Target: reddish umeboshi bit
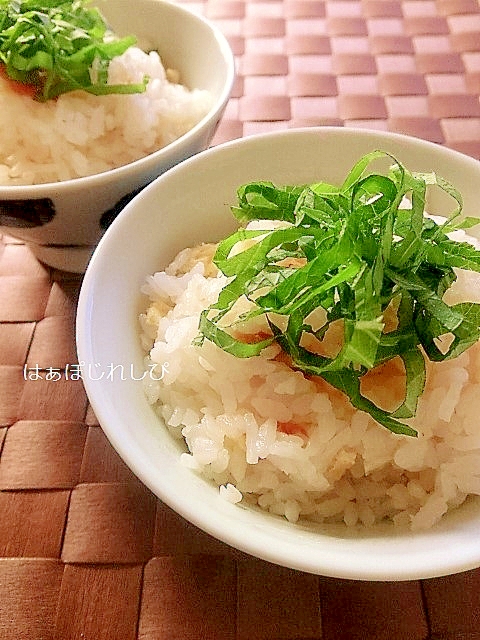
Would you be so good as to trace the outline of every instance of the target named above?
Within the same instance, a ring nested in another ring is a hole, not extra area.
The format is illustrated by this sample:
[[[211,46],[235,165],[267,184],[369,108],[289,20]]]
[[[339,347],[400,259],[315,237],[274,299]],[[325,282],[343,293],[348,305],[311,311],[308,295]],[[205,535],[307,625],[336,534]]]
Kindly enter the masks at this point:
[[[306,436],[308,435],[305,427],[294,422],[289,421],[287,422],[277,422],[277,430],[288,435],[299,435]]]
[[[291,368],[293,368],[293,361],[290,355],[288,355],[283,349],[275,356],[274,361],[280,362],[286,365]]]
[[[37,91],[37,87],[32,84],[26,84],[11,78],[6,71],[5,65],[0,65],[0,73],[1,77],[5,80],[13,91],[18,94],[27,96],[33,99],[35,96]]]
[[[254,344],[270,338],[273,335],[263,331],[259,331],[251,334],[237,332],[235,335],[236,339],[246,344]]]

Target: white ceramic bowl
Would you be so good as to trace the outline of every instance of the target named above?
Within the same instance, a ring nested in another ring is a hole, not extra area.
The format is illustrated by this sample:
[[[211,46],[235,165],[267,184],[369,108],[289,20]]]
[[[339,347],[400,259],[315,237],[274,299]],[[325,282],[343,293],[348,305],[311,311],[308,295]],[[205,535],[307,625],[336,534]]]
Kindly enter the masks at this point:
[[[176,69],[180,72],[181,82],[191,89],[196,88],[210,90],[213,100],[207,115],[187,133],[172,143],[146,157],[122,167],[98,175],[49,184],[22,186],[0,186],[0,231],[27,241],[38,258],[51,266],[66,270],[82,272],[105,228],[104,219],[110,219],[140,189],[166,170],[188,157],[207,148],[212,139],[231,93],[235,72],[234,56],[225,38],[215,25],[180,5],[160,0],[98,0],[97,4],[114,31],[120,35],[135,34],[139,47],[144,42],[159,51],[164,66]],[[25,222],[25,210],[30,209],[40,215],[33,215],[37,222],[32,226]],[[42,219],[51,219],[43,224]]]
[[[440,524],[425,533],[393,532],[391,527],[351,532],[342,526],[319,527],[290,524],[282,519],[224,501],[216,489],[179,463],[180,450],[145,399],[141,383],[132,380],[129,371],[142,372],[142,351],[139,339],[138,315],[146,303],[139,291],[147,276],[166,266],[180,249],[202,241],[216,241],[237,227],[229,208],[235,201],[236,188],[245,181],[265,179],[280,183],[301,183],[322,180],[341,182],[360,155],[377,148],[389,151],[414,171],[434,170],[454,183],[464,195],[466,215],[477,215],[480,162],[442,147],[400,135],[353,129],[320,128],[287,131],[250,137],[210,149],[168,171],[136,197],[120,214],[101,241],[86,272],[78,306],[77,337],[79,359],[84,365],[84,383],[94,410],[109,440],[137,476],[162,500],[192,523],[236,548],[272,562],[308,572],[343,578],[371,580],[400,580],[433,577],[466,570],[480,565],[480,500],[471,500],[445,517]],[[119,372],[109,380],[108,370],[113,365],[123,365],[126,379],[121,380]],[[441,212],[446,201],[430,202],[430,211]]]

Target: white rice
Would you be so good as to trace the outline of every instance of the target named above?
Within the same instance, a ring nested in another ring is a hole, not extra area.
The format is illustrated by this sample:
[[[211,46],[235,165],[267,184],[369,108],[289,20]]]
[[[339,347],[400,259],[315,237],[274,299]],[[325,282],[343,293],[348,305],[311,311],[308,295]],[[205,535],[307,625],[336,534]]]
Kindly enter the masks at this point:
[[[205,116],[212,104],[211,94],[207,90],[188,89],[180,83],[177,72],[165,69],[157,52],[146,53],[137,47],[131,47],[122,55],[112,60],[109,70],[109,83],[140,83],[146,74],[150,79],[146,92],[140,94],[95,96],[82,91],[68,93],[43,103],[17,92],[5,78],[0,77],[0,184],[13,185],[61,181],[103,172],[135,161],[165,146],[187,132]]]
[[[415,530],[432,527],[448,510],[459,506],[470,494],[480,494],[480,426],[478,418],[478,398],[480,394],[480,347],[479,343],[454,360],[427,365],[427,386],[421,398],[416,417],[408,422],[418,430],[418,438],[396,435],[381,427],[367,414],[353,409],[341,395],[275,359],[280,348],[271,345],[261,356],[245,359],[235,358],[206,340],[201,348],[191,344],[198,332],[199,313],[214,301],[225,282],[223,275],[214,275],[209,266],[212,246],[183,251],[166,271],[150,276],[143,290],[152,302],[141,320],[147,367],[155,363],[163,366],[161,380],[145,377],[147,395],[175,438],[186,441],[187,449],[180,457],[186,466],[215,483],[226,500],[254,505],[295,522],[300,519],[353,526],[371,526],[383,520]],[[480,275],[458,271],[458,280],[449,292],[449,304],[471,298],[474,291],[480,296]],[[394,384],[394,378],[385,379],[378,397],[386,399]],[[298,433],[287,433],[289,425],[299,425]]]

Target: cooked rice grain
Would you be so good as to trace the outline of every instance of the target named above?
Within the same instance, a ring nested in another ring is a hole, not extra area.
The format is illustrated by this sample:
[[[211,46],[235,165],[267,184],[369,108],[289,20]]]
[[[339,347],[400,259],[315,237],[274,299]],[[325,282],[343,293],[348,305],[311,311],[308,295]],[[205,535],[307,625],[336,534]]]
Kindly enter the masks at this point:
[[[410,423],[420,432],[418,438],[396,435],[375,423],[369,415],[355,410],[337,393],[324,384],[310,380],[275,358],[280,348],[272,346],[262,356],[239,360],[206,340],[201,349],[191,344],[197,333],[200,312],[215,300],[226,279],[205,273],[212,247],[204,246],[199,250],[182,252],[170,269],[150,277],[143,290],[152,300],[148,314],[141,316],[144,345],[149,354],[145,365],[168,363],[168,372],[160,382],[146,378],[148,397],[175,437],[186,441],[188,448],[181,461],[219,486],[223,497],[236,503],[242,495],[244,501],[295,522],[302,518],[317,522],[370,526],[385,520],[417,530],[433,526],[448,510],[461,504],[469,494],[480,494],[480,426],[478,422],[478,399],[480,392],[480,348],[478,344],[454,360],[428,365],[426,390],[420,400],[417,415]],[[461,297],[468,293],[469,277],[459,271],[453,295]],[[189,255],[195,265],[189,270]]]

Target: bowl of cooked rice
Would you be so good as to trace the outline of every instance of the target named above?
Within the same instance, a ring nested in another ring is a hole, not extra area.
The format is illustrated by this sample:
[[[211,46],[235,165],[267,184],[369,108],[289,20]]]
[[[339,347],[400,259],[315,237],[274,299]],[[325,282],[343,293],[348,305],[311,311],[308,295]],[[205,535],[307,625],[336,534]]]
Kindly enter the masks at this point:
[[[88,267],[80,295],[77,320],[79,366],[93,410],[113,447],[153,493],[187,520],[226,544],[272,563],[315,574],[359,580],[410,580],[450,574],[480,566],[480,424],[477,417],[480,388],[480,236],[477,215],[480,162],[447,148],[407,136],[377,131],[322,127],[261,134],[219,145],[183,162],[159,177],[126,206],[101,240]]]
[[[27,242],[36,256],[50,266],[69,271],[83,272],[94,248],[110,223],[127,202],[147,184],[172,166],[209,147],[230,96],[235,74],[234,57],[227,40],[214,24],[189,9],[164,0],[99,0],[92,4],[87,0],[56,0],[43,6],[10,2],[2,9],[4,20],[0,34],[0,171],[0,231]]]

